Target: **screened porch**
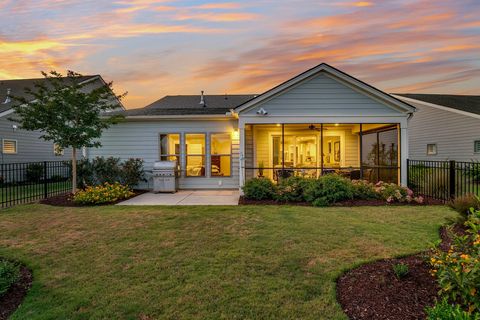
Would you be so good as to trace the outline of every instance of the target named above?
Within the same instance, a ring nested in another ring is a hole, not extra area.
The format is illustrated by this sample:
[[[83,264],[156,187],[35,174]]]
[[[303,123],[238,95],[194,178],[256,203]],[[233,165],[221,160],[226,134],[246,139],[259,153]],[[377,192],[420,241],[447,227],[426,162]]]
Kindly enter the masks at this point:
[[[245,165],[244,172],[246,180],[255,177],[266,177],[276,182],[280,179],[292,176],[317,177],[323,174],[335,173],[351,179],[362,179],[374,182],[381,181],[399,183],[400,177],[400,147],[399,125],[395,123],[381,124],[358,124],[324,123],[287,124],[280,123],[276,124],[245,124]]]

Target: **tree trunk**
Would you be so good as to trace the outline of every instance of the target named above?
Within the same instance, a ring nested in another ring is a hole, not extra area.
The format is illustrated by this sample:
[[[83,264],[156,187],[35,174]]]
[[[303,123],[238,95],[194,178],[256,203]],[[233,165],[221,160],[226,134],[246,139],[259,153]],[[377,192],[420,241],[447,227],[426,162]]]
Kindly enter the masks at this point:
[[[72,148],[72,192],[73,194],[76,193],[77,189],[77,167],[76,152],[76,148]]]

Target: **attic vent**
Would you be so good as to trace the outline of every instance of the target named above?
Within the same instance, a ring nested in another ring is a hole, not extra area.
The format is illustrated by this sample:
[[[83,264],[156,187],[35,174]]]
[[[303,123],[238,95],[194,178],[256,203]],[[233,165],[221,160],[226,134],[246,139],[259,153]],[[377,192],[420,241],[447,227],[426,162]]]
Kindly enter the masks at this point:
[[[9,89],[11,88],[7,89],[7,93],[5,101],[4,100],[3,104],[7,104],[11,102],[10,93],[11,93],[11,89]]]
[[[205,103],[204,96],[204,92],[202,89],[201,93],[200,102],[199,104],[205,107],[206,106]]]

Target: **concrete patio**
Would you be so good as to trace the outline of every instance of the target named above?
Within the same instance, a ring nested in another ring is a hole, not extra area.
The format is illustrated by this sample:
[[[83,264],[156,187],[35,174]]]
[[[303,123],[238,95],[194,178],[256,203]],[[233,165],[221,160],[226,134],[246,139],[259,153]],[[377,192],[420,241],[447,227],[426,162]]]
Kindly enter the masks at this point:
[[[145,193],[117,204],[118,205],[238,205],[239,195],[239,190],[182,190],[175,193]]]

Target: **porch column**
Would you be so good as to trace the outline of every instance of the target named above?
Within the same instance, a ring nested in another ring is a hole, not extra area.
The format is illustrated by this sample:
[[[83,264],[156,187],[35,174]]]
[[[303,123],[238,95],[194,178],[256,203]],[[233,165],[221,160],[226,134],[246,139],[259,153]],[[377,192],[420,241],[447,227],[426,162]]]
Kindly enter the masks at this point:
[[[242,188],[245,182],[245,124],[240,122],[238,127],[239,133],[239,184],[240,194],[244,195],[243,194]]]
[[[400,123],[400,178],[400,184],[404,186],[407,186],[408,182],[407,171],[408,148],[408,138],[407,121],[406,119]]]

